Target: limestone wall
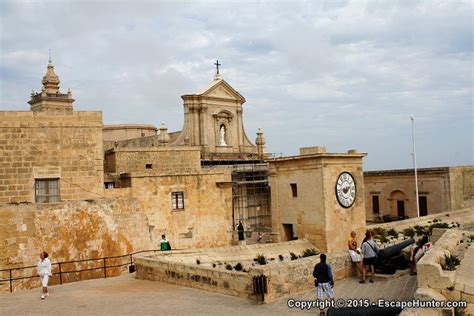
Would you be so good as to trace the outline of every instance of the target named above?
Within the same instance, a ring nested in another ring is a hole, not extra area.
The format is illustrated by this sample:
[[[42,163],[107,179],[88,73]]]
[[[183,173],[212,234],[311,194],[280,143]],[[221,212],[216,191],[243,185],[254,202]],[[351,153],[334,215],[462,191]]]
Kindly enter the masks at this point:
[[[107,172],[120,174],[132,172],[163,173],[163,172],[184,173],[195,172],[200,170],[200,150],[195,148],[183,147],[172,148],[168,147],[163,147],[159,148],[151,148],[115,149],[106,153],[105,157],[106,166],[105,168]]]
[[[433,247],[421,258],[417,264],[417,269],[418,273],[417,278],[419,288],[417,292],[423,291],[422,289],[427,288],[439,293],[447,299],[452,300],[463,300],[474,304],[474,281],[472,277],[474,270],[474,248],[470,247],[465,239],[464,243],[459,243],[473,232],[450,229],[446,231]],[[461,264],[453,271],[449,271],[443,270],[441,264],[443,264],[446,255],[459,254],[460,247],[465,248],[461,253]]]
[[[230,171],[226,170],[215,171],[210,170],[197,173],[170,175],[157,175],[135,174],[131,179],[131,194],[138,199],[142,210],[147,216],[157,237],[166,234],[173,247],[185,249],[192,247],[213,247],[230,245],[232,238],[232,192]],[[173,192],[184,192],[184,209],[178,210],[173,210],[171,197]]]
[[[103,199],[91,201],[73,201],[51,204],[6,204],[0,205],[0,220],[0,269],[37,264],[40,252],[45,251],[49,253],[52,262],[75,260],[125,254],[133,251],[148,249],[157,245],[150,232],[147,218],[140,208],[140,204],[136,199],[128,198],[120,199]],[[28,274],[35,275],[35,269],[15,272],[14,277]],[[65,270],[72,270],[81,266],[68,266]],[[57,277],[53,277],[52,284],[58,283]],[[5,290],[8,285],[2,284],[1,290]],[[0,278],[9,277],[3,273]],[[22,285],[29,287],[28,282]],[[17,287],[21,283],[14,283]]]
[[[397,204],[397,200],[404,201],[405,209],[405,215],[411,218],[416,217],[416,204],[414,175],[413,170],[388,170],[390,171],[370,172],[364,173],[364,180],[366,191],[366,213],[367,219],[372,220],[385,215],[398,216]],[[451,210],[448,168],[435,168],[425,171],[421,170],[418,172],[419,192],[419,196],[426,196],[427,200],[427,204],[428,214],[435,214]],[[373,196],[379,196],[379,214],[373,214]]]
[[[451,212],[448,212],[425,216],[418,218],[414,218],[386,223],[374,224],[368,225],[366,229],[373,229],[377,227],[381,227],[386,229],[390,229],[392,228],[400,232],[401,231],[406,228],[412,227],[412,228],[416,225],[423,226],[433,224],[433,219],[439,219],[443,222],[451,224],[452,222],[459,223],[461,229],[470,229],[474,228],[474,207],[471,207]]]
[[[68,114],[32,112],[0,112],[0,203],[19,202],[35,202],[35,177],[46,178],[59,178],[61,200],[93,199],[103,195],[102,120],[101,112],[72,112]]]
[[[465,166],[463,167],[453,167],[449,168],[450,172],[449,177],[451,191],[450,194],[451,202],[451,206],[453,210],[469,207],[474,207],[474,166]]]
[[[245,260],[251,260],[258,254],[264,254],[268,258],[280,254],[286,255],[290,251],[297,253],[302,249],[314,246],[303,240],[273,244],[227,247],[202,251],[190,251],[170,253],[161,253],[154,255],[138,255],[134,257],[137,267],[137,278],[159,281],[174,284],[260,301],[262,296],[255,294],[253,286],[253,277],[264,274],[267,278],[267,292],[264,296],[264,302],[271,302],[282,296],[309,290],[314,288],[314,279],[312,275],[314,267],[319,261],[319,256],[312,256],[291,261],[287,260],[281,262],[277,259],[266,265],[251,266],[248,272],[242,272],[226,270],[221,266],[211,266],[208,261],[224,261],[233,265],[238,261],[245,264]],[[353,274],[353,268],[349,257],[345,251],[328,255],[328,261],[331,265],[335,280],[340,280]],[[196,259],[200,259],[200,265],[196,264]]]

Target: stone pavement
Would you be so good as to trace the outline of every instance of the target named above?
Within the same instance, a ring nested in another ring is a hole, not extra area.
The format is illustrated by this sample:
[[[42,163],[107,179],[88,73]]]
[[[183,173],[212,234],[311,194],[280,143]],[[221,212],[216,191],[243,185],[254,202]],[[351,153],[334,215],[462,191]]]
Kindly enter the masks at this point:
[[[135,279],[133,275],[125,275],[120,277],[91,280],[50,287],[51,296],[43,301],[40,298],[40,289],[19,291],[12,294],[8,293],[0,293],[0,315],[9,315],[118,315],[130,314],[149,315],[205,315],[210,314],[229,315],[265,315],[270,314],[277,315],[309,313],[316,314],[316,310],[308,311],[287,308],[287,302],[290,297],[286,297],[269,304],[258,304],[244,299],[152,281]],[[381,297],[388,299],[412,299],[416,286],[416,277],[406,275],[399,278],[386,281],[377,281],[373,284],[359,284],[356,279],[348,279],[336,282],[335,289],[337,298],[367,298],[375,300]],[[290,296],[292,298],[302,300],[314,300],[315,296],[314,291],[307,291]]]

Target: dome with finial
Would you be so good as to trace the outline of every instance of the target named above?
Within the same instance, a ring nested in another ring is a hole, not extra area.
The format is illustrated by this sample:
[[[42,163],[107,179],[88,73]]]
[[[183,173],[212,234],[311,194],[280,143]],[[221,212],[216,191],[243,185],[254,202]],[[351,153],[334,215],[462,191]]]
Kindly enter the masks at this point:
[[[59,85],[60,81],[58,76],[55,74],[54,70],[54,66],[50,58],[47,68],[47,72],[43,78],[42,83],[48,93],[58,93],[59,91]]]

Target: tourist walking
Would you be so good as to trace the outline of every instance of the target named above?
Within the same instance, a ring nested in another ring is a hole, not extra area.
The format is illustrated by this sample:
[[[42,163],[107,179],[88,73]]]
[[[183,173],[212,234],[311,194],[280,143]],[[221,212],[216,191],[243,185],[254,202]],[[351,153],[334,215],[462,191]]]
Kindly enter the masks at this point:
[[[356,237],[356,232],[352,231],[348,240],[348,251],[351,258],[352,262],[356,264],[358,271],[359,269],[361,279],[362,281],[363,271],[362,256],[360,248],[358,248],[358,245]]]
[[[317,299],[321,301],[324,299],[325,295],[331,300],[334,300],[334,293],[333,289],[334,283],[331,267],[330,265],[326,263],[327,257],[325,254],[321,254],[319,263],[315,265],[313,272],[313,276],[315,279],[315,283],[317,294]],[[321,310],[320,315],[325,315],[324,310]]]
[[[375,271],[375,262],[378,255],[379,250],[373,239],[373,234],[371,231],[367,231],[364,241],[361,246],[361,250],[363,257],[363,264],[367,267],[369,267],[371,272],[371,276],[369,280],[370,284],[374,282],[373,278]],[[367,282],[366,281],[366,269],[363,269],[363,278],[358,282],[363,283]]]
[[[48,253],[47,253],[43,251],[40,255],[40,258],[37,269],[40,280],[41,281],[42,289],[41,299],[44,299],[49,296],[48,289],[48,285],[49,277],[52,276],[51,268],[51,262],[49,258],[48,257]]]

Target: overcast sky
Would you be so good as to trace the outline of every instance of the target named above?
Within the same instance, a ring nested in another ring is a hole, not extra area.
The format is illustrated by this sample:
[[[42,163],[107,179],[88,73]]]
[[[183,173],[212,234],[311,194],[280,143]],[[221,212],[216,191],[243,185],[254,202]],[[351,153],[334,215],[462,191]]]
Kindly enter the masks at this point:
[[[183,122],[182,94],[194,93],[207,86],[213,79],[215,59],[220,59],[222,77],[246,98],[244,106],[244,123],[247,135],[253,141],[258,127],[263,128],[269,153],[297,154],[299,147],[322,145],[330,152],[343,152],[353,148],[366,153],[364,170],[412,168],[411,114],[416,116],[417,166],[426,167],[474,164],[473,91],[473,1],[274,1],[270,2],[178,1],[0,1],[0,110],[29,110],[28,100],[32,89],[40,91],[50,48],[56,72],[60,77],[62,91],[72,88],[75,110],[99,110],[103,112],[104,124],[133,123],[159,124],[164,120],[171,131],[181,130]]]

